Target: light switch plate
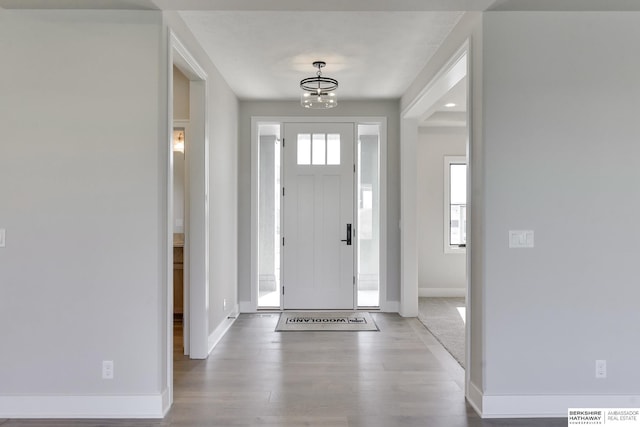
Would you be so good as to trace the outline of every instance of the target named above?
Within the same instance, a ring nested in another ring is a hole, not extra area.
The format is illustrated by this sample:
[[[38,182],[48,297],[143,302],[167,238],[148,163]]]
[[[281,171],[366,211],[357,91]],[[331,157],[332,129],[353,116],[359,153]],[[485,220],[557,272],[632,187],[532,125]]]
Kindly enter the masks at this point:
[[[509,230],[509,248],[534,248],[534,230]]]
[[[0,247],[5,247],[6,243],[6,230],[4,229],[0,229]]]

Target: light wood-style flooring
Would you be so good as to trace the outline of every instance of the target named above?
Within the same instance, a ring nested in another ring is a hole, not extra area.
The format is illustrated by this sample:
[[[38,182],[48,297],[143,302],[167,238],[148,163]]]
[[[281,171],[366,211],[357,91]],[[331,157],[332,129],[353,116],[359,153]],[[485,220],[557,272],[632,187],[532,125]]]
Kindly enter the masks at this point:
[[[277,314],[241,315],[207,360],[193,361],[181,355],[180,341],[176,340],[174,391],[174,405],[164,420],[0,420],[0,427],[74,427],[128,426],[137,427],[175,426],[253,426],[392,427],[407,426],[428,427],[516,426],[566,426],[566,419],[503,420],[481,420],[465,401],[463,391],[464,371],[417,319],[407,319],[391,314],[373,314],[381,332],[273,332],[278,318]]]

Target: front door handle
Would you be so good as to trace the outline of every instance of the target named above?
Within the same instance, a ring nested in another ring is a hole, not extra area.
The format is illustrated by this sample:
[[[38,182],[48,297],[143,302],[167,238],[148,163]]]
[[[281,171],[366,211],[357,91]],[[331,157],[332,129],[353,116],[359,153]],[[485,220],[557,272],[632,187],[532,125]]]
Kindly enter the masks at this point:
[[[347,245],[352,245],[352,224],[348,224],[346,225],[347,231],[346,239],[340,241],[342,242],[346,242]]]

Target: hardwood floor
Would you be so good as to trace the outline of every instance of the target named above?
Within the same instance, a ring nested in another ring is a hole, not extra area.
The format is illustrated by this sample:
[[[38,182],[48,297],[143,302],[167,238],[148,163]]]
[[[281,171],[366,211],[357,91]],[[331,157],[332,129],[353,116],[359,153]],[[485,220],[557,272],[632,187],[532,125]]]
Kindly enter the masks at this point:
[[[139,427],[174,426],[264,426],[385,427],[408,426],[431,427],[515,426],[566,426],[566,419],[506,420],[481,420],[465,402],[463,390],[464,372],[451,356],[429,333],[417,319],[406,319],[390,314],[374,314],[382,332],[274,332],[278,315],[241,315],[207,360],[193,361],[181,355],[180,341],[176,342],[174,390],[174,405],[164,420],[12,420],[0,421],[0,427],[126,426]]]

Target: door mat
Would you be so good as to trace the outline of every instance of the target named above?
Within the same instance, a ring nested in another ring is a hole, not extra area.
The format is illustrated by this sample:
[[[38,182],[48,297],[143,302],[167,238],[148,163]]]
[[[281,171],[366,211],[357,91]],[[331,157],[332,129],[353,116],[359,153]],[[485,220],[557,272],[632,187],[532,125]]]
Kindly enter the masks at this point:
[[[275,330],[276,332],[285,331],[379,331],[379,329],[369,312],[282,312]]]

